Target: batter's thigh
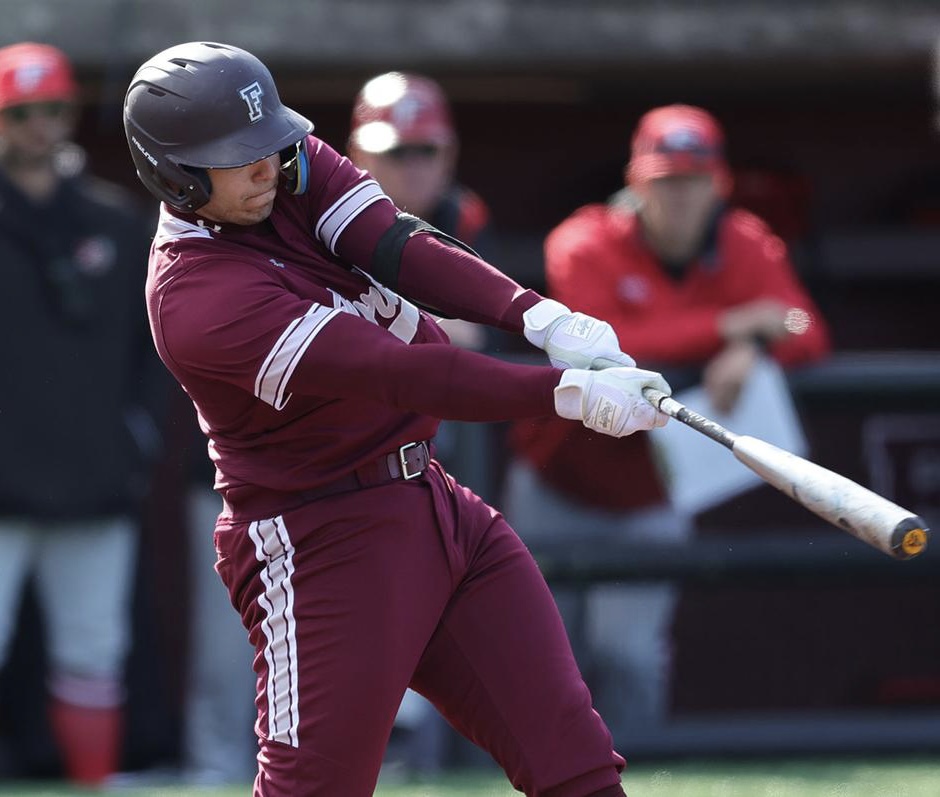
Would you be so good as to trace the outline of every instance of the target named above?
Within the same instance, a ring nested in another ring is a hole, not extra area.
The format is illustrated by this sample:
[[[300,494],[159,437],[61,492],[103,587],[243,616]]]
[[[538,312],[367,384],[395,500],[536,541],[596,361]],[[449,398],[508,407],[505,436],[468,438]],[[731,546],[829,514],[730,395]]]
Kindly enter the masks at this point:
[[[493,516],[473,497],[464,496],[456,536],[466,547],[468,568],[423,658],[413,685],[430,698],[459,731],[492,754],[517,788],[534,797],[584,795],[618,783],[623,761],[613,750],[609,731],[592,707],[590,694],[580,675],[551,594],[531,555],[501,516]]]
[[[398,705],[452,590],[453,576],[441,541],[427,486],[420,481],[374,488],[318,501],[282,517],[216,532],[220,572],[239,608],[256,652],[258,731],[261,747],[254,795],[272,797],[367,797],[372,794]]]

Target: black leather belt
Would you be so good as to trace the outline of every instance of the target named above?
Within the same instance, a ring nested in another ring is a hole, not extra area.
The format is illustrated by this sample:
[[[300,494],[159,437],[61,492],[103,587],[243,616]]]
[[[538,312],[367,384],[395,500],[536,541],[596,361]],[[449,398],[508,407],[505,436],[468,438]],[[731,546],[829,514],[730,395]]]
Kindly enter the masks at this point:
[[[306,501],[315,500],[329,496],[375,486],[398,480],[408,481],[417,478],[423,474],[430,462],[430,450],[427,441],[419,441],[402,445],[396,451],[383,455],[339,479],[320,486],[299,492],[298,495]]]

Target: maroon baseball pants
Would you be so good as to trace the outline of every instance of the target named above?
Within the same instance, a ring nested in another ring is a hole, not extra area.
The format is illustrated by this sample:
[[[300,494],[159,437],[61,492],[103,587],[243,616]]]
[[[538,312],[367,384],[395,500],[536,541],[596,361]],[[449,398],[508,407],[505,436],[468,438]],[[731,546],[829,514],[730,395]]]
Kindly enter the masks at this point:
[[[500,515],[433,465],[421,478],[324,498],[272,519],[247,523],[220,522],[217,530],[218,570],[254,644],[260,750],[254,797],[365,797],[372,794],[399,703],[408,685],[430,699],[453,726],[492,755],[517,789],[532,797],[584,797],[619,784],[624,760],[613,751],[609,731],[592,707],[590,695],[580,675],[552,597],[530,553]]]

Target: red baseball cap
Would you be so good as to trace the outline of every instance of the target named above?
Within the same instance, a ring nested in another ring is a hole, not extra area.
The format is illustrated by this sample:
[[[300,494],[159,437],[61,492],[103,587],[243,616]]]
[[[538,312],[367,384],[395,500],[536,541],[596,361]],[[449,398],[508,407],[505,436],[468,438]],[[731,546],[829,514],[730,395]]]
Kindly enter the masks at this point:
[[[711,173],[723,184],[727,185],[730,179],[724,155],[724,134],[717,120],[705,110],[694,106],[676,104],[652,109],[641,117],[632,139],[630,160],[626,172],[627,182],[635,184],[666,176],[684,174]]]
[[[441,87],[434,81],[426,77],[400,72],[389,72],[373,78],[362,87],[354,103],[351,126],[350,145],[366,152],[382,153],[404,144],[429,144],[445,147],[457,141],[447,99]]]
[[[0,109],[28,103],[51,101],[74,101],[79,93],[70,62],[62,51],[50,45],[26,42],[0,48]]]

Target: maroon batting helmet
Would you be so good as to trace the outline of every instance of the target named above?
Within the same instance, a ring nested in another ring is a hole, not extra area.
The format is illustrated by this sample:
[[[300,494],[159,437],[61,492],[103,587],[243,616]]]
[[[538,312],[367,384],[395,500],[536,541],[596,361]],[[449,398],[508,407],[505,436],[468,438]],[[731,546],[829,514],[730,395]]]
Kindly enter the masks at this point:
[[[140,67],[128,87],[124,107],[124,124],[129,147],[139,178],[153,195],[178,209],[193,210],[207,203],[212,187],[204,169],[240,167],[282,151],[282,161],[296,160],[299,145],[314,126],[309,120],[282,104],[270,72],[258,58],[241,48],[212,42],[192,42],[174,46],[155,55]]]

